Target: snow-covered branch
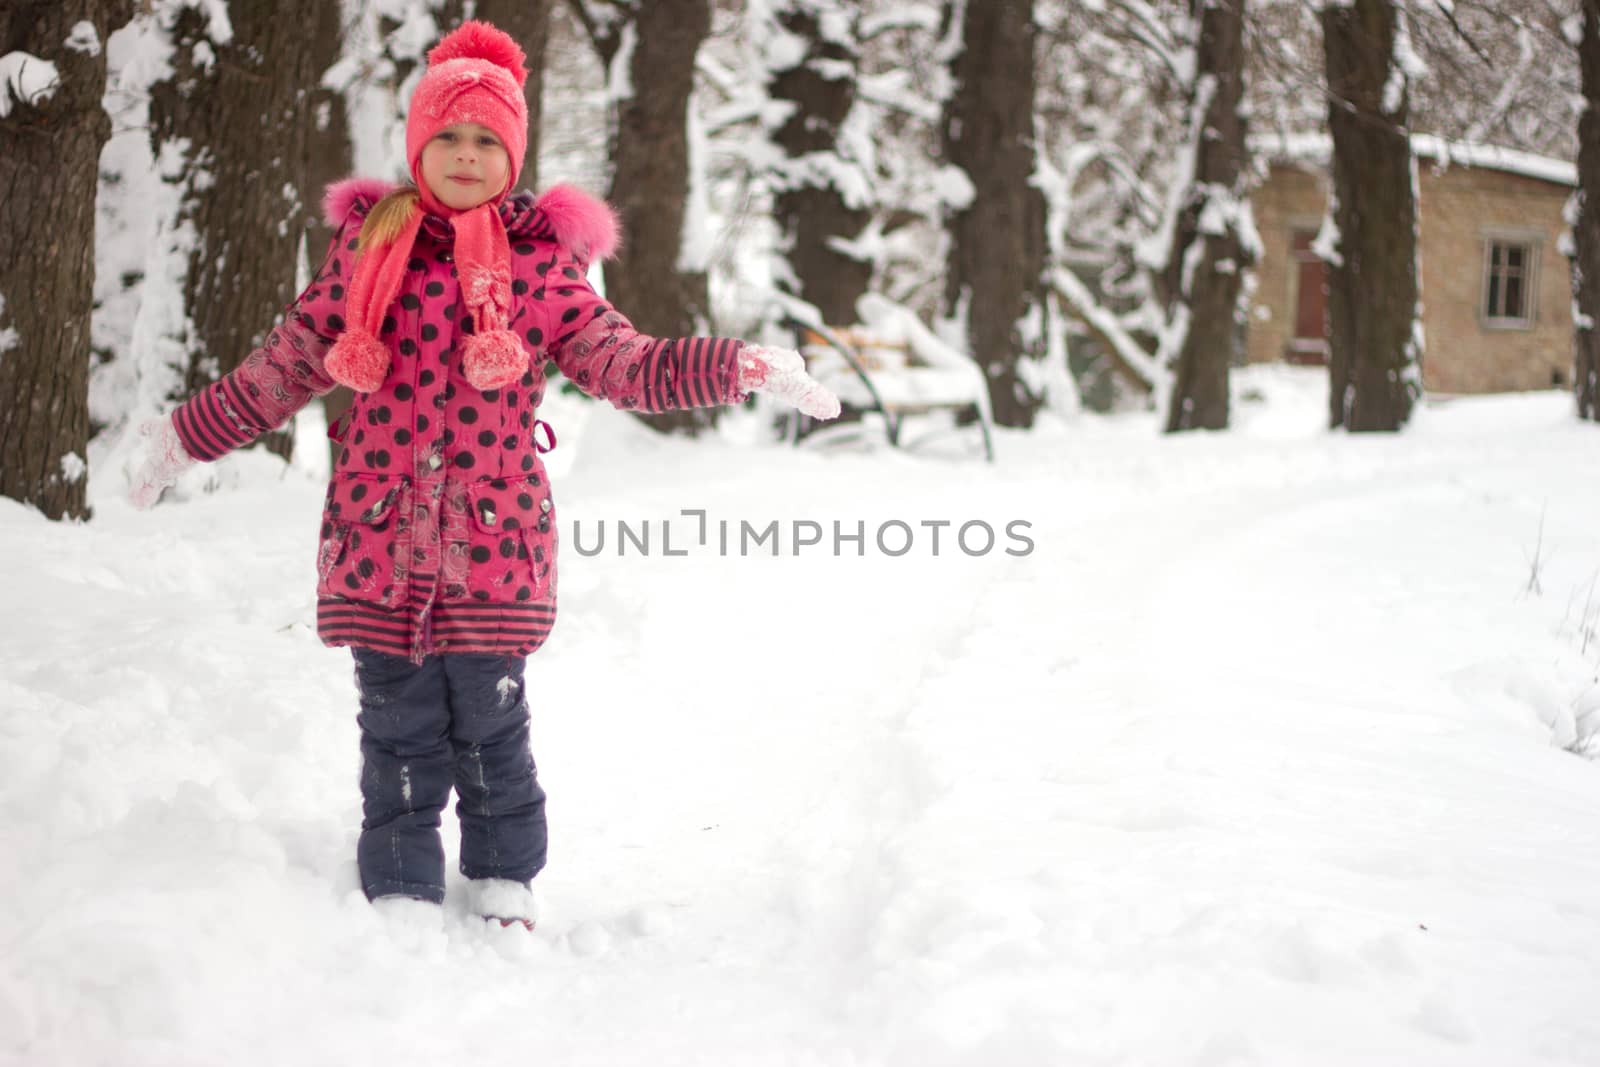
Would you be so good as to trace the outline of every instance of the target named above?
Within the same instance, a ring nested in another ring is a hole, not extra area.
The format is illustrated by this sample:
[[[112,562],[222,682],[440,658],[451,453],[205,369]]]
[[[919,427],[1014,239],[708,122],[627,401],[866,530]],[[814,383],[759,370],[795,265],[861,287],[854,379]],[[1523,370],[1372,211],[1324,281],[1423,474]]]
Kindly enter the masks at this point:
[[[1170,378],[1168,373],[1128,332],[1116,315],[1097,301],[1093,294],[1075,274],[1063,267],[1055,267],[1048,274],[1049,284],[1079,320],[1101,340],[1108,354],[1124,373],[1148,392],[1162,394],[1167,391]]]
[[[16,51],[0,56],[0,117],[8,116],[16,102],[34,108],[52,96],[59,85],[59,72],[54,64],[27,52]]]

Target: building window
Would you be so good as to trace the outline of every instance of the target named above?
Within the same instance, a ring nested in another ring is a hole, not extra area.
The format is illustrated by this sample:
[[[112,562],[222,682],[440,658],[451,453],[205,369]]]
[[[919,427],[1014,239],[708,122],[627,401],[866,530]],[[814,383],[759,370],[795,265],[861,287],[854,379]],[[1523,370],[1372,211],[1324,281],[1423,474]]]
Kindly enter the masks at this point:
[[[1535,272],[1537,244],[1526,240],[1493,238],[1487,242],[1483,314],[1486,326],[1506,328],[1531,327],[1535,300]]]

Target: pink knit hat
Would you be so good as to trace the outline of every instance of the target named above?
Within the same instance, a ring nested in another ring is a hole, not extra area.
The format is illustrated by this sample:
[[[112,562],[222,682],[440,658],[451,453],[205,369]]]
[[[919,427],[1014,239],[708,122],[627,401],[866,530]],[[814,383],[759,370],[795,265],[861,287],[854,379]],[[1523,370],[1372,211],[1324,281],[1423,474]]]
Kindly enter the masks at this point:
[[[407,160],[422,200],[393,241],[363,250],[346,295],[346,329],[328,352],[324,365],[329,377],[362,393],[380,389],[390,367],[390,352],[377,336],[386,311],[397,295],[425,209],[450,220],[455,231],[455,256],[463,298],[476,330],[462,346],[462,372],[472,386],[484,390],[499,388],[521,378],[531,365],[522,341],[506,327],[511,300],[509,243],[497,207],[517,181],[527,141],[527,111],[522,89],[526,76],[524,52],[508,35],[484,22],[469,21],[445,37],[429,54],[429,67],[414,92],[407,124]],[[422,149],[442,128],[471,121],[494,131],[510,157],[508,186],[486,202],[466,211],[456,211],[438,201],[419,174]]]
[[[524,52],[509,35],[482,21],[468,21],[451,33],[429,52],[427,69],[411,99],[406,131],[407,162],[421,189],[418,167],[423,148],[441,129],[460,123],[476,123],[493,131],[506,148],[511,163],[509,189],[516,184],[527,143],[528,117],[523,88],[527,75]]]

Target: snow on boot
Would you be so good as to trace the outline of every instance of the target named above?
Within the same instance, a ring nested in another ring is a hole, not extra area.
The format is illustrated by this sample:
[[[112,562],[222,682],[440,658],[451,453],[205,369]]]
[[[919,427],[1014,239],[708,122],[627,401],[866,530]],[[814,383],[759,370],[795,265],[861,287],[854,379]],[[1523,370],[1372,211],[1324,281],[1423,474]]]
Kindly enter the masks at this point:
[[[506,879],[491,878],[468,880],[468,910],[503,928],[519,925],[529,931],[534,929],[540,913],[539,900],[529,884]]]

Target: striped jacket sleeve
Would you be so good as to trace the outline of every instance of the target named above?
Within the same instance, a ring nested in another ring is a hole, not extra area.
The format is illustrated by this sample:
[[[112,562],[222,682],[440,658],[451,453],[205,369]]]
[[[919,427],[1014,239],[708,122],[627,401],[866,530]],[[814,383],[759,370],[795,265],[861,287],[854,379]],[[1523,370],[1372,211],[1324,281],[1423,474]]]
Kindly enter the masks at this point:
[[[534,294],[537,305],[544,309],[546,325],[541,340],[546,342],[545,355],[583,391],[620,409],[655,413],[678,409],[741,403],[746,396],[738,387],[738,360],[743,341],[710,337],[659,339],[637,332],[627,318],[590,288],[580,263],[564,255],[557,257]]]
[[[173,423],[186,451],[197,460],[211,461],[247,444],[268,431],[278,429],[313,398],[331,391],[335,385],[322,368],[325,354],[343,328],[344,290],[355,262],[355,241],[363,216],[353,211],[333,239],[316,277],[286,310],[282,322],[229,374],[199,391],[173,413]]]

